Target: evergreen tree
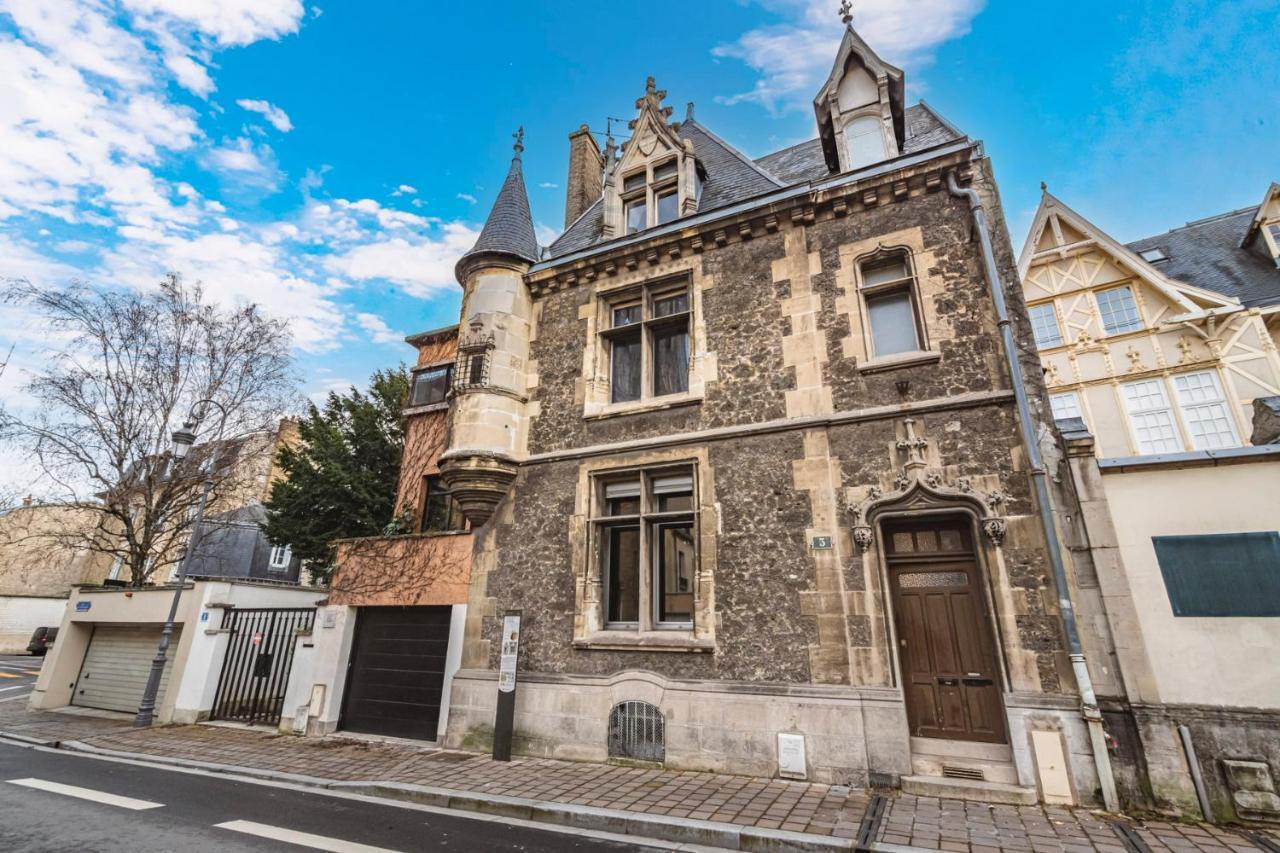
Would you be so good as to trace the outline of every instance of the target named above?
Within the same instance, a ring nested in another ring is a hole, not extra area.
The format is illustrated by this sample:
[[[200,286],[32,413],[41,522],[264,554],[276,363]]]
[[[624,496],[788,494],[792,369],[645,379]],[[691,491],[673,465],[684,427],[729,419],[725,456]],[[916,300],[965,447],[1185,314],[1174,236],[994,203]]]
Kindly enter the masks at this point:
[[[404,445],[402,410],[409,388],[409,373],[403,365],[394,369],[380,370],[372,376],[367,394],[354,389],[343,395],[331,391],[322,409],[312,404],[299,425],[299,441],[280,450],[277,461],[285,476],[273,485],[267,505],[266,535],[275,543],[288,544],[314,574],[326,577],[333,567],[334,540],[382,534],[394,517],[397,485]]]

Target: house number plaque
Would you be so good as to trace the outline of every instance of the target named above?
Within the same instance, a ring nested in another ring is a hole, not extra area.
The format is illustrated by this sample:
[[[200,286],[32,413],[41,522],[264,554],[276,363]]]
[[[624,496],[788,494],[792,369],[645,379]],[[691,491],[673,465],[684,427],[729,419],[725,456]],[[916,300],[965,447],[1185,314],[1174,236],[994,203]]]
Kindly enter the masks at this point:
[[[828,550],[832,548],[832,536],[813,536],[811,542],[811,548],[814,550]]]

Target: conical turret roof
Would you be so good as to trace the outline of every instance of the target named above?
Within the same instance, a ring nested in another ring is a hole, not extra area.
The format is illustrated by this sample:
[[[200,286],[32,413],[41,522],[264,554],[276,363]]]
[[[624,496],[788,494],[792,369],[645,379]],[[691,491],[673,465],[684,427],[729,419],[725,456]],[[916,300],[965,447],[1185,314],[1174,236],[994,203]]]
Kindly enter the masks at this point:
[[[466,260],[477,255],[505,255],[535,263],[539,258],[539,251],[522,171],[522,130],[518,135],[509,171],[476,243],[458,262],[459,274]]]

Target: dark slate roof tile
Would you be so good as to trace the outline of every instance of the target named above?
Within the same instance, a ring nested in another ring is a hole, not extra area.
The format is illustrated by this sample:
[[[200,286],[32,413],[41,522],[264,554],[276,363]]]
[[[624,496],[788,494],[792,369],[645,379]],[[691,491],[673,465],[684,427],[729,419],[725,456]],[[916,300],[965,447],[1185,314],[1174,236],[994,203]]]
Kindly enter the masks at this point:
[[[539,251],[526,190],[523,179],[521,159],[518,155],[512,159],[511,167],[487,220],[475,245],[463,258],[480,253],[498,253],[512,255],[533,262],[539,260]]]
[[[813,139],[754,160],[749,158],[691,118],[680,126],[678,135],[693,142],[696,156],[705,171],[705,180],[698,212],[710,211],[787,186],[828,177],[829,173],[819,140]],[[904,153],[912,153],[963,138],[962,134],[933,111],[928,105],[921,103],[907,109],[905,115],[907,138],[904,144]],[[603,220],[602,201],[598,201],[552,243],[548,257],[560,257],[589,247],[600,241]]]
[[[1253,307],[1280,304],[1280,270],[1269,260],[1249,248],[1241,248],[1240,243],[1257,211],[1255,206],[1192,222],[1160,235],[1145,238],[1126,244],[1136,253],[1158,248],[1167,256],[1167,260],[1153,262],[1152,266],[1171,279],[1239,299],[1247,306]]]

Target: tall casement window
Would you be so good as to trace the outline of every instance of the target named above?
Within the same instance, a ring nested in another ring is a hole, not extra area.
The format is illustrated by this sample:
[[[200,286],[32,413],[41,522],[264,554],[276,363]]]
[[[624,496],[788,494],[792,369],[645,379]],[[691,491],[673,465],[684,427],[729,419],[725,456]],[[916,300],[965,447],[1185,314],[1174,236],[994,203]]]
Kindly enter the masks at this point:
[[[1236,447],[1239,443],[1218,376],[1210,370],[1178,375],[1172,378],[1178,402],[1192,447],[1197,450]]]
[[[624,213],[625,233],[630,234],[676,219],[679,215],[678,160],[673,157],[655,164],[648,164],[642,169],[623,177],[621,193]]]
[[[466,522],[459,506],[440,476],[430,475],[424,478],[423,512],[420,528],[422,532],[442,532],[461,531],[466,529]]]
[[[1054,303],[1050,302],[1028,307],[1028,311],[1032,326],[1033,333],[1038,349],[1044,349],[1058,346],[1062,344],[1063,340]]]
[[[1104,330],[1109,334],[1118,334],[1142,329],[1143,325],[1131,287],[1126,285],[1095,293]]]
[[[1206,450],[1239,446],[1240,442],[1219,378],[1214,371],[1198,371],[1173,376],[1168,379],[1156,378],[1127,383],[1122,386],[1128,413],[1141,454],[1179,452],[1185,449]],[[1170,401],[1171,395],[1177,406],[1176,416]]]
[[[690,296],[688,282],[684,279],[648,285],[610,298],[606,305],[605,329],[600,334],[609,361],[610,401],[615,404],[688,392],[689,364]]]
[[[1126,407],[1140,453],[1144,455],[1179,451],[1183,449],[1176,423],[1165,392],[1163,379],[1158,378],[1127,383],[1122,386]]]
[[[924,342],[915,295],[915,280],[909,255],[902,251],[876,255],[860,263],[861,288],[869,329],[871,358],[878,358],[923,350]]]
[[[427,367],[414,371],[412,389],[410,399],[410,406],[418,406],[444,402],[452,382],[453,364],[446,364]]]
[[[695,482],[692,466],[676,466],[597,477],[593,526],[603,591],[604,627],[616,630],[691,629],[694,617],[694,592],[697,568]]]

